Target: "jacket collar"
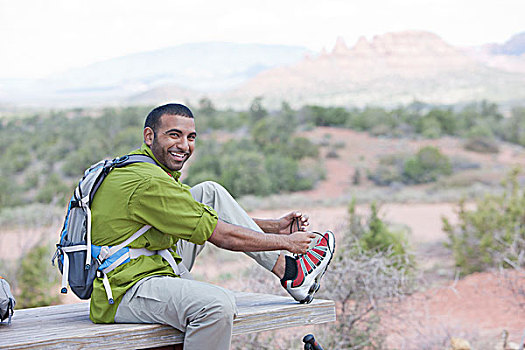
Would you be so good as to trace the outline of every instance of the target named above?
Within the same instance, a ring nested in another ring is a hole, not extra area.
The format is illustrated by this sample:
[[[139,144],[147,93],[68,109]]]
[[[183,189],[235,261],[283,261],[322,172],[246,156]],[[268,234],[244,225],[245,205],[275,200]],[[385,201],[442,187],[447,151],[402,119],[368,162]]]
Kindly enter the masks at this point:
[[[166,172],[172,177],[176,180],[178,181],[181,175],[181,172],[172,170],[169,169],[158,161],[151,150],[149,146],[144,143],[143,143],[138,153],[146,155],[150,157]]]

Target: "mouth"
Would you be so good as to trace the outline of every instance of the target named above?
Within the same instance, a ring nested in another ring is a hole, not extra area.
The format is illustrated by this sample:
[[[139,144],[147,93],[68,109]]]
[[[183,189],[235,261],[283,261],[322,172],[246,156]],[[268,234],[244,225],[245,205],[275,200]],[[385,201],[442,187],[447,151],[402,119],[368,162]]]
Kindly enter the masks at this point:
[[[179,161],[183,161],[188,157],[188,153],[184,152],[177,152],[169,151],[169,154],[175,159],[173,160]]]

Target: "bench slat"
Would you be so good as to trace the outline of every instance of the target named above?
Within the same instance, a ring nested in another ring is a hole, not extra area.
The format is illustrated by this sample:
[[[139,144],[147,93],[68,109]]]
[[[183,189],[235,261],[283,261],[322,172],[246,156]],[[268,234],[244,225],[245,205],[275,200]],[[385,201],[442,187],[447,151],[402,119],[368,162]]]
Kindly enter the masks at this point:
[[[16,310],[11,326],[0,325],[0,339],[2,339],[2,349],[96,349],[101,348],[122,350],[148,348],[183,343],[184,334],[169,326],[154,324],[93,324],[89,319],[89,303],[84,302],[75,304],[54,306],[20,310]],[[335,321],[335,306],[333,301],[325,300],[315,300],[310,304],[300,304],[287,297],[255,293],[235,292],[239,313],[234,322],[233,335],[330,322]]]

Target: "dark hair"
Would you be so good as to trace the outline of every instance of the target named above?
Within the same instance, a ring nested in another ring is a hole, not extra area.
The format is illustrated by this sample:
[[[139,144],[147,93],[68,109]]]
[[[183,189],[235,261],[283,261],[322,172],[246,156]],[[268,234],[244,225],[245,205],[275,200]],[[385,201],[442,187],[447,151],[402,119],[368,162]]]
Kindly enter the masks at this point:
[[[167,104],[154,108],[147,116],[145,122],[144,128],[149,127],[156,133],[159,122],[161,117],[166,114],[169,115],[178,115],[190,118],[194,118],[193,114],[189,108],[181,104],[177,104],[171,103],[173,104]]]

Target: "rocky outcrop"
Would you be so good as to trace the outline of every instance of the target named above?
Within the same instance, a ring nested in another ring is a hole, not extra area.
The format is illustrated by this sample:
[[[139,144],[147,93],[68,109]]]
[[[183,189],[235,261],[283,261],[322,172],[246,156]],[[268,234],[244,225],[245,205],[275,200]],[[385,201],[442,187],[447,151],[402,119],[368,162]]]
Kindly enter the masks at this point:
[[[265,96],[265,101],[278,105],[283,100],[299,105],[307,103],[313,103],[325,105],[363,105],[367,104],[392,105],[411,102],[417,100],[433,103],[453,103],[484,99],[498,101],[517,98],[525,98],[525,75],[517,76],[487,67],[467,55],[463,51],[448,44],[435,34],[421,31],[404,31],[376,36],[369,40],[362,37],[350,48],[342,38],[338,39],[332,51],[325,52],[314,58],[306,59],[294,65],[274,69],[263,72],[227,96],[227,100],[232,102],[245,100],[255,96]]]

